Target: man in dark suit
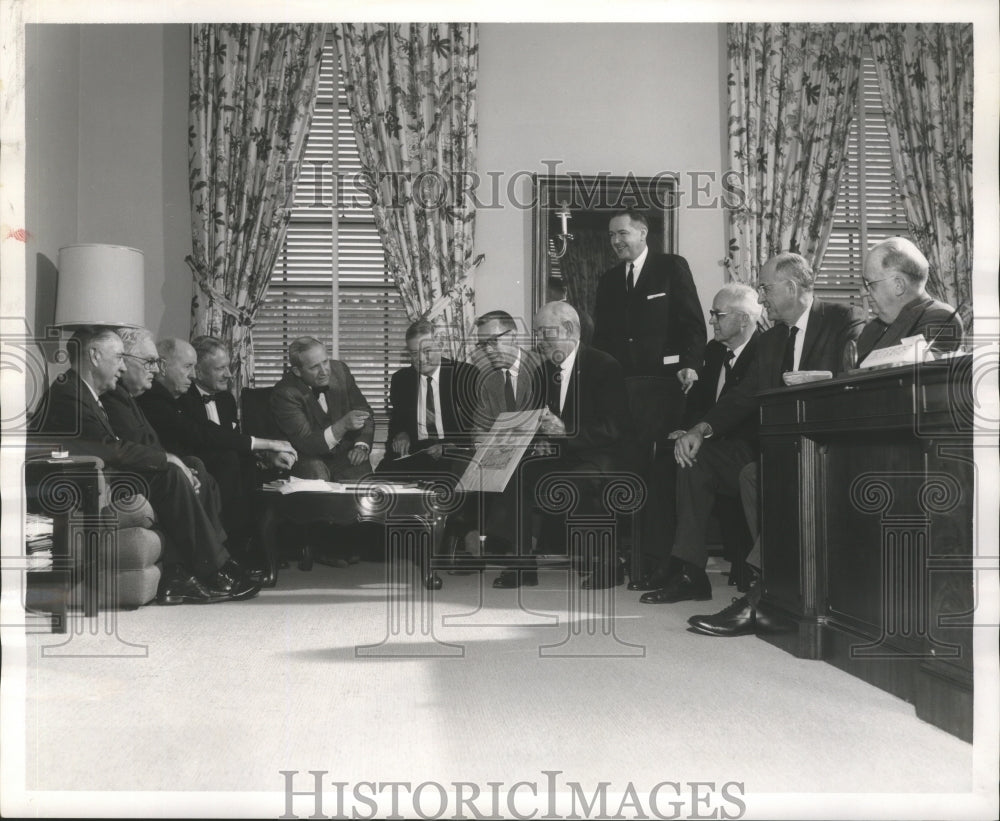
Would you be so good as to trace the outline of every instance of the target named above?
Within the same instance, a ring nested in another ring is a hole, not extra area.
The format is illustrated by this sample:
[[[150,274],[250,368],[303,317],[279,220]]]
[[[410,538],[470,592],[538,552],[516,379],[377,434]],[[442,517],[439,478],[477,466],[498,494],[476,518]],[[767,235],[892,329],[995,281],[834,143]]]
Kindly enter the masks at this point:
[[[684,421],[688,427],[700,420],[719,399],[736,388],[746,375],[755,356],[761,307],[754,289],[742,283],[728,283],[715,295],[710,313],[710,323],[714,330],[714,339],[705,347],[705,360],[687,400]],[[675,501],[677,464],[673,457],[672,442],[684,434],[684,429],[670,433],[660,449],[650,475],[648,514],[655,508],[662,508],[665,514],[645,515],[642,541],[644,570],[642,576],[629,582],[629,590],[651,591],[664,587],[669,579],[670,557],[676,523]],[[726,438],[745,443],[749,452],[756,453],[757,419],[752,415],[728,434]],[[726,521],[721,524],[725,533],[740,531],[746,525],[741,521]],[[743,561],[742,555],[733,560]]]
[[[905,338],[922,334],[932,348],[941,351],[955,350],[961,345],[964,333],[961,315],[951,306],[930,297],[926,291],[929,266],[927,259],[913,243],[901,237],[894,237],[873,245],[865,258],[862,287],[876,316],[863,330],[858,341],[858,360],[860,364],[874,350],[897,345]]]
[[[675,563],[666,586],[643,595],[641,602],[658,603],[711,599],[711,585],[704,569],[707,562],[705,539],[708,519],[717,494],[738,496],[740,471],[756,457],[756,451],[727,436],[758,410],[758,391],[784,386],[784,373],[801,370],[825,370],[835,374],[843,370],[845,347],[860,334],[862,322],[855,309],[818,300],[813,295],[814,275],[807,261],[796,253],[782,253],[767,261],[759,272],[758,296],[775,325],[759,337],[756,356],[745,378],[734,390],[721,397],[701,421],[675,440],[675,458],[679,466],[676,505],[678,520],[672,553]],[[749,611],[742,618],[752,624],[754,605],[744,596]],[[733,619],[734,613],[724,613],[723,619]]]
[[[426,471],[454,474],[459,472],[467,458],[459,455],[458,448],[468,448],[471,442],[477,401],[476,389],[478,378],[475,366],[443,357],[443,349],[433,324],[425,320],[417,320],[406,330],[405,345],[413,367],[400,369],[393,374],[390,385],[390,416],[385,456],[379,472]]]
[[[610,472],[634,469],[637,457],[633,426],[626,397],[622,366],[607,353],[580,344],[580,322],[576,310],[566,302],[551,302],[541,306],[533,321],[537,349],[543,361],[546,390],[545,403],[531,457],[524,461],[518,470],[524,502],[521,509],[529,511],[538,483],[554,472],[574,473],[582,511],[594,506],[601,477]],[[591,571],[582,586],[594,589],[612,587],[620,582],[615,555],[582,556],[582,569]],[[508,570],[494,581],[494,587],[516,587],[523,584],[537,584],[537,571],[527,570],[519,574]]]
[[[299,458],[292,470],[293,475],[301,478],[334,481],[356,480],[371,472],[370,455],[374,433],[372,409],[358,387],[348,366],[343,362],[330,359],[323,343],[312,337],[300,337],[289,345],[289,369],[275,386],[270,399],[270,406],[277,425],[297,452]]]
[[[652,253],[647,246],[648,220],[640,211],[626,210],[614,214],[609,225],[612,248],[622,262],[601,275],[596,294],[593,346],[609,353],[621,364],[626,379],[630,380],[631,408],[637,424],[651,442],[660,433],[669,431],[678,426],[683,413],[684,395],[697,378],[697,369],[702,365],[706,334],[704,315],[688,263],[681,255]]]
[[[272,440],[243,434],[240,430],[235,396],[230,391],[231,372],[229,351],[222,341],[210,336],[200,336],[190,343],[196,356],[193,381],[185,388],[185,379],[176,384],[163,380],[170,393],[182,391],[174,397],[178,412],[160,420],[168,432],[168,438],[177,442],[177,446],[200,457],[219,485],[222,494],[226,528],[243,543],[248,541],[252,518],[250,506],[256,485],[255,462],[277,469],[291,470],[298,454],[287,440]]]
[[[114,390],[126,370],[123,340],[110,328],[85,328],[77,331],[69,343],[73,367],[53,383],[46,396],[42,432],[72,437],[75,450],[102,458],[109,469],[134,473],[145,485],[144,492],[166,537],[163,556],[164,570],[157,599],[161,604],[206,603],[253,597],[260,589],[232,559],[222,543],[219,525],[209,519],[198,497],[199,480],[179,458],[154,445],[125,440],[118,436],[100,397]],[[154,350],[135,355],[149,372],[159,363]],[[131,412],[141,415],[132,402]]]

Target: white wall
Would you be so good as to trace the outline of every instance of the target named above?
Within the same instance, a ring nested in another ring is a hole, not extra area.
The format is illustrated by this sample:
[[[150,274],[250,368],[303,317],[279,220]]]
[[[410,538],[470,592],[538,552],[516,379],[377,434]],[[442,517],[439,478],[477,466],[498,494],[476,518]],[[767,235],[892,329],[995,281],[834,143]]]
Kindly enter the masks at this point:
[[[156,335],[188,335],[191,279],[183,258],[191,252],[187,194],[187,89],[189,45],[187,25],[146,25],[28,26],[28,279],[29,319],[39,331],[52,319],[53,294],[45,290],[34,305],[36,286],[52,289],[58,247],[75,242],[119,243],[142,249],[146,258],[146,322]],[[690,171],[722,172],[721,26],[713,24],[490,24],[480,25],[479,166],[481,175],[500,172],[504,189],[515,173],[546,172],[541,160],[560,160],[559,172],[653,175],[668,170],[682,173],[682,193],[691,194],[686,175]],[[479,311],[500,307],[522,316],[531,310],[531,212],[516,207],[503,195],[500,208],[483,208],[477,218],[477,252],[487,256],[475,279]],[[721,210],[683,207],[679,213],[679,250],[690,262],[705,308],[723,278],[724,234]],[[519,198],[528,199],[527,178],[520,180]]]
[[[689,171],[722,173],[723,86],[720,78],[721,26],[714,24],[481,24],[479,89],[479,173],[502,172],[504,183],[518,172],[549,173],[541,160],[560,160],[559,173],[593,174],[602,171],[648,177],[667,170],[681,172],[681,192],[690,197]],[[476,273],[477,310],[501,308],[526,317],[531,310],[531,212],[513,207],[504,195],[505,208],[478,211],[476,249],[487,257]],[[723,212],[717,208],[691,209],[688,197],[679,212],[679,251],[690,263],[705,309],[723,280],[724,234]],[[530,186],[524,179],[517,197],[526,202]],[[489,195],[485,184],[478,194],[485,203]]]
[[[188,29],[187,25],[106,25],[60,26],[28,26],[27,61],[40,69],[35,76],[28,70],[28,120],[27,201],[28,229],[35,247],[28,248],[27,291],[39,291],[37,307],[29,303],[28,314],[38,333],[53,319],[55,283],[48,283],[62,245],[90,242],[128,245],[144,252],[146,277],[146,323],[155,334],[188,336],[191,275],[183,261],[190,249],[186,146],[187,123]]]

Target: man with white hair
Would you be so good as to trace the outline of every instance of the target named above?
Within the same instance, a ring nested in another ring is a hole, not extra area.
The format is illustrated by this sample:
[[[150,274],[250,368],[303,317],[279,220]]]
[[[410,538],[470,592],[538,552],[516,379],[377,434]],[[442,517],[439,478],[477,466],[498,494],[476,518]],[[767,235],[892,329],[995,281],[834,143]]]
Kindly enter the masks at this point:
[[[719,399],[736,388],[748,371],[755,355],[759,321],[762,309],[754,289],[746,284],[735,282],[724,285],[715,296],[709,314],[715,338],[705,347],[705,361],[698,371],[698,377],[688,397],[684,423],[688,428],[698,422]],[[673,442],[685,432],[679,429],[669,434],[667,442],[661,443],[650,479],[650,499],[644,517],[642,574],[627,585],[630,590],[655,591],[666,586],[670,573],[670,554],[676,523],[675,499],[677,466],[673,452]],[[749,416],[724,437],[755,452],[757,441],[757,417]],[[726,520],[721,523],[725,533],[740,533],[745,526],[741,511],[733,509],[737,516],[735,521]],[[742,562],[743,556],[736,556],[733,560]]]
[[[911,241],[901,237],[894,237],[873,245],[866,256],[861,287],[868,299],[875,316],[864,329],[858,340],[858,357],[859,363],[874,350],[897,345],[904,338],[922,334],[934,349],[948,351],[960,347],[964,330],[961,316],[953,307],[930,297],[926,290],[929,268],[928,260]]]
[[[524,502],[521,510],[530,511],[538,483],[554,472],[576,474],[581,509],[586,510],[594,504],[601,477],[609,472],[634,469],[637,462],[637,450],[632,420],[628,405],[622,366],[611,355],[580,343],[581,329],[579,315],[568,302],[548,302],[539,309],[533,323],[537,349],[542,359],[546,396],[533,455],[552,458],[527,460],[520,468],[520,487]],[[584,556],[581,570],[590,571],[582,586],[592,589],[610,588],[622,582],[616,557],[612,555]],[[494,587],[508,588],[537,584],[537,571],[529,569],[519,573],[507,570],[494,581]],[[550,551],[564,546],[565,530],[555,528],[553,517],[546,517],[540,539]],[[525,521],[519,547],[523,555],[531,550]]]

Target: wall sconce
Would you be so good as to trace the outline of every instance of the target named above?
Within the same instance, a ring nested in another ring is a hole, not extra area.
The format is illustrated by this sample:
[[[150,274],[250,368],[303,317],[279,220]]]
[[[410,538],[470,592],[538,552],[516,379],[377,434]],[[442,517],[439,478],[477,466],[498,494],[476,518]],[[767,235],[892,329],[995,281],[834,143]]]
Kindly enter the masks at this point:
[[[99,325],[144,327],[144,257],[142,251],[122,246],[94,244],[80,244],[62,247],[59,251],[57,296],[54,325],[68,329],[88,325]]]
[[[553,259],[561,259],[566,253],[568,246],[568,241],[573,239],[573,235],[568,232],[568,221],[571,217],[571,212],[567,201],[563,201],[559,203],[560,209],[555,215],[561,220],[561,232],[551,239],[552,241],[559,240],[558,250],[548,249],[549,256]]]

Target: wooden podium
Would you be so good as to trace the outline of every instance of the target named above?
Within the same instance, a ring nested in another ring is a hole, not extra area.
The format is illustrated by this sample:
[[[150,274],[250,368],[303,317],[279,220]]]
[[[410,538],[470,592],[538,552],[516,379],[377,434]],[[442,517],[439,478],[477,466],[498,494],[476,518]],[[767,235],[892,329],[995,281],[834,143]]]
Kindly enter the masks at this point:
[[[973,508],[976,483],[973,447],[972,357],[965,356],[923,365],[862,372],[831,380],[761,394],[762,569],[765,588],[760,611],[772,624],[760,637],[798,656],[828,662],[914,704],[918,716],[966,740],[972,740],[973,688],[972,631],[975,604],[973,578]]]

